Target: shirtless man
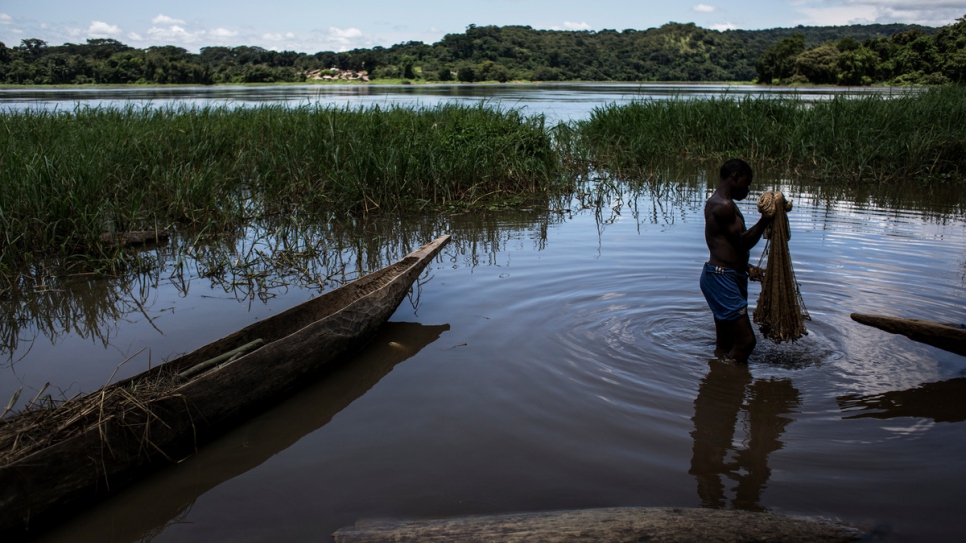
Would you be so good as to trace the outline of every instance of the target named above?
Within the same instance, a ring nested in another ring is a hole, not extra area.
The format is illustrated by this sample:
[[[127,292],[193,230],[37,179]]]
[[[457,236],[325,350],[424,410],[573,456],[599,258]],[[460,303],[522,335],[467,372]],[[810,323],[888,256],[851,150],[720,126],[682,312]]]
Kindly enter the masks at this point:
[[[743,200],[748,195],[753,173],[749,165],[741,159],[732,159],[722,164],[718,188],[706,203],[704,214],[706,223],[705,236],[710,253],[710,258],[703,268],[700,280],[700,287],[713,313],[716,331],[716,356],[724,356],[744,364],[756,345],[756,340],[747,311],[747,293],[750,249],[758,243],[771,220],[763,217],[750,229],[746,228],[745,221],[735,202]]]

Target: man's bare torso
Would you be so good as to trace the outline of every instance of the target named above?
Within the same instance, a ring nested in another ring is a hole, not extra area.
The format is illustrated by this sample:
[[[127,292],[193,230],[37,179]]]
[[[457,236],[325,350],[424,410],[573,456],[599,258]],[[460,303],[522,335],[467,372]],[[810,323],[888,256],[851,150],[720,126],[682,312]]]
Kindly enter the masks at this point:
[[[747,231],[744,218],[734,201],[724,197],[717,192],[706,202],[704,213],[705,217],[705,236],[710,255],[709,262],[714,265],[729,268],[743,273],[747,270],[749,258],[749,251],[739,251],[740,244],[739,240],[741,235]]]

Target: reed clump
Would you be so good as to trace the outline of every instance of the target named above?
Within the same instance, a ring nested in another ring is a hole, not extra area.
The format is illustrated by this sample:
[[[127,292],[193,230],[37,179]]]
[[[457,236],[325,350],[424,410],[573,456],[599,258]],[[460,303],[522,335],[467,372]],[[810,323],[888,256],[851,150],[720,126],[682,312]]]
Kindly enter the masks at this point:
[[[59,443],[93,429],[101,430],[105,424],[111,423],[129,427],[137,435],[143,435],[145,449],[150,447],[150,439],[147,430],[151,423],[165,424],[152,410],[151,403],[171,395],[171,391],[182,379],[175,374],[158,374],[123,385],[108,386],[94,393],[63,400],[53,399],[51,394],[40,397],[44,390],[39,393],[37,398],[15,416],[0,416],[0,467],[10,464],[50,445]]]
[[[960,178],[966,170],[966,86],[949,86],[893,97],[876,94],[862,97],[837,96],[829,100],[809,103],[793,98],[746,97],[741,99],[652,100],[598,108],[587,121],[579,123],[578,129],[594,167],[624,175],[638,175],[662,164],[711,159],[718,160],[738,156],[780,172],[803,178],[853,183],[870,181],[890,183],[910,179],[935,178]]]
[[[61,255],[61,264],[116,267],[124,264],[124,251],[98,240],[102,233],[158,229],[173,225],[190,225],[217,234],[260,217],[298,212],[305,216],[336,213],[344,216],[440,206],[451,202],[543,194],[559,182],[559,164],[542,117],[485,106],[443,105],[431,108],[377,107],[358,109],[319,106],[238,108],[78,108],[72,111],[29,111],[0,113],[0,251],[0,276],[9,277],[42,254]]]

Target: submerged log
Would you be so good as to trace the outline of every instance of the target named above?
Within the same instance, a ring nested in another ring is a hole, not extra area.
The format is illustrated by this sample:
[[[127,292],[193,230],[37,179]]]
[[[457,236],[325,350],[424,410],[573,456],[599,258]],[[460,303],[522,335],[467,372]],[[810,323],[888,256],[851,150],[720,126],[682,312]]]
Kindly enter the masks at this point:
[[[847,542],[859,540],[866,534],[857,529],[825,519],[790,516],[748,511],[686,508],[608,508],[554,512],[496,515],[420,521],[382,521],[362,522],[353,527],[343,528],[334,533],[336,543],[368,543],[447,542],[478,543],[498,541],[502,543],[563,543],[576,542],[627,543],[645,541],[651,543],[692,542],[696,541],[722,543],[760,541],[780,541],[785,543],[828,542]]]
[[[109,232],[102,233],[99,240],[106,245],[131,246],[138,246],[150,243],[159,243],[169,238],[169,233],[164,230],[151,230],[147,231],[140,231],[118,232],[113,233]]]

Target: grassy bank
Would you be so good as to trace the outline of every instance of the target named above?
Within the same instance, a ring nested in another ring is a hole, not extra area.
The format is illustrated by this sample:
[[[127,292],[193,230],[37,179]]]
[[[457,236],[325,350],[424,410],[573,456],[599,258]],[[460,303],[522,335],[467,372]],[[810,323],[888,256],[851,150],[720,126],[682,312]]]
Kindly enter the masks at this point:
[[[793,99],[762,98],[647,101],[596,109],[590,120],[578,124],[579,144],[594,167],[622,175],[635,175],[663,163],[696,160],[721,160],[735,156],[794,176],[824,180],[892,182],[914,178],[960,176],[966,171],[966,86],[951,86],[926,90],[920,94],[886,99],[878,95],[856,98],[838,96],[830,100],[809,104]]]
[[[118,253],[97,241],[102,232],[163,228],[180,223],[222,232],[258,216],[286,213],[358,215],[378,211],[424,208],[503,197],[541,194],[560,179],[557,159],[542,117],[481,107],[449,105],[426,109],[386,108],[353,109],[317,107],[285,108],[281,107],[181,109],[80,109],[70,112],[21,112],[0,114],[0,252],[4,276],[41,253],[62,255],[70,262],[114,260]]]

